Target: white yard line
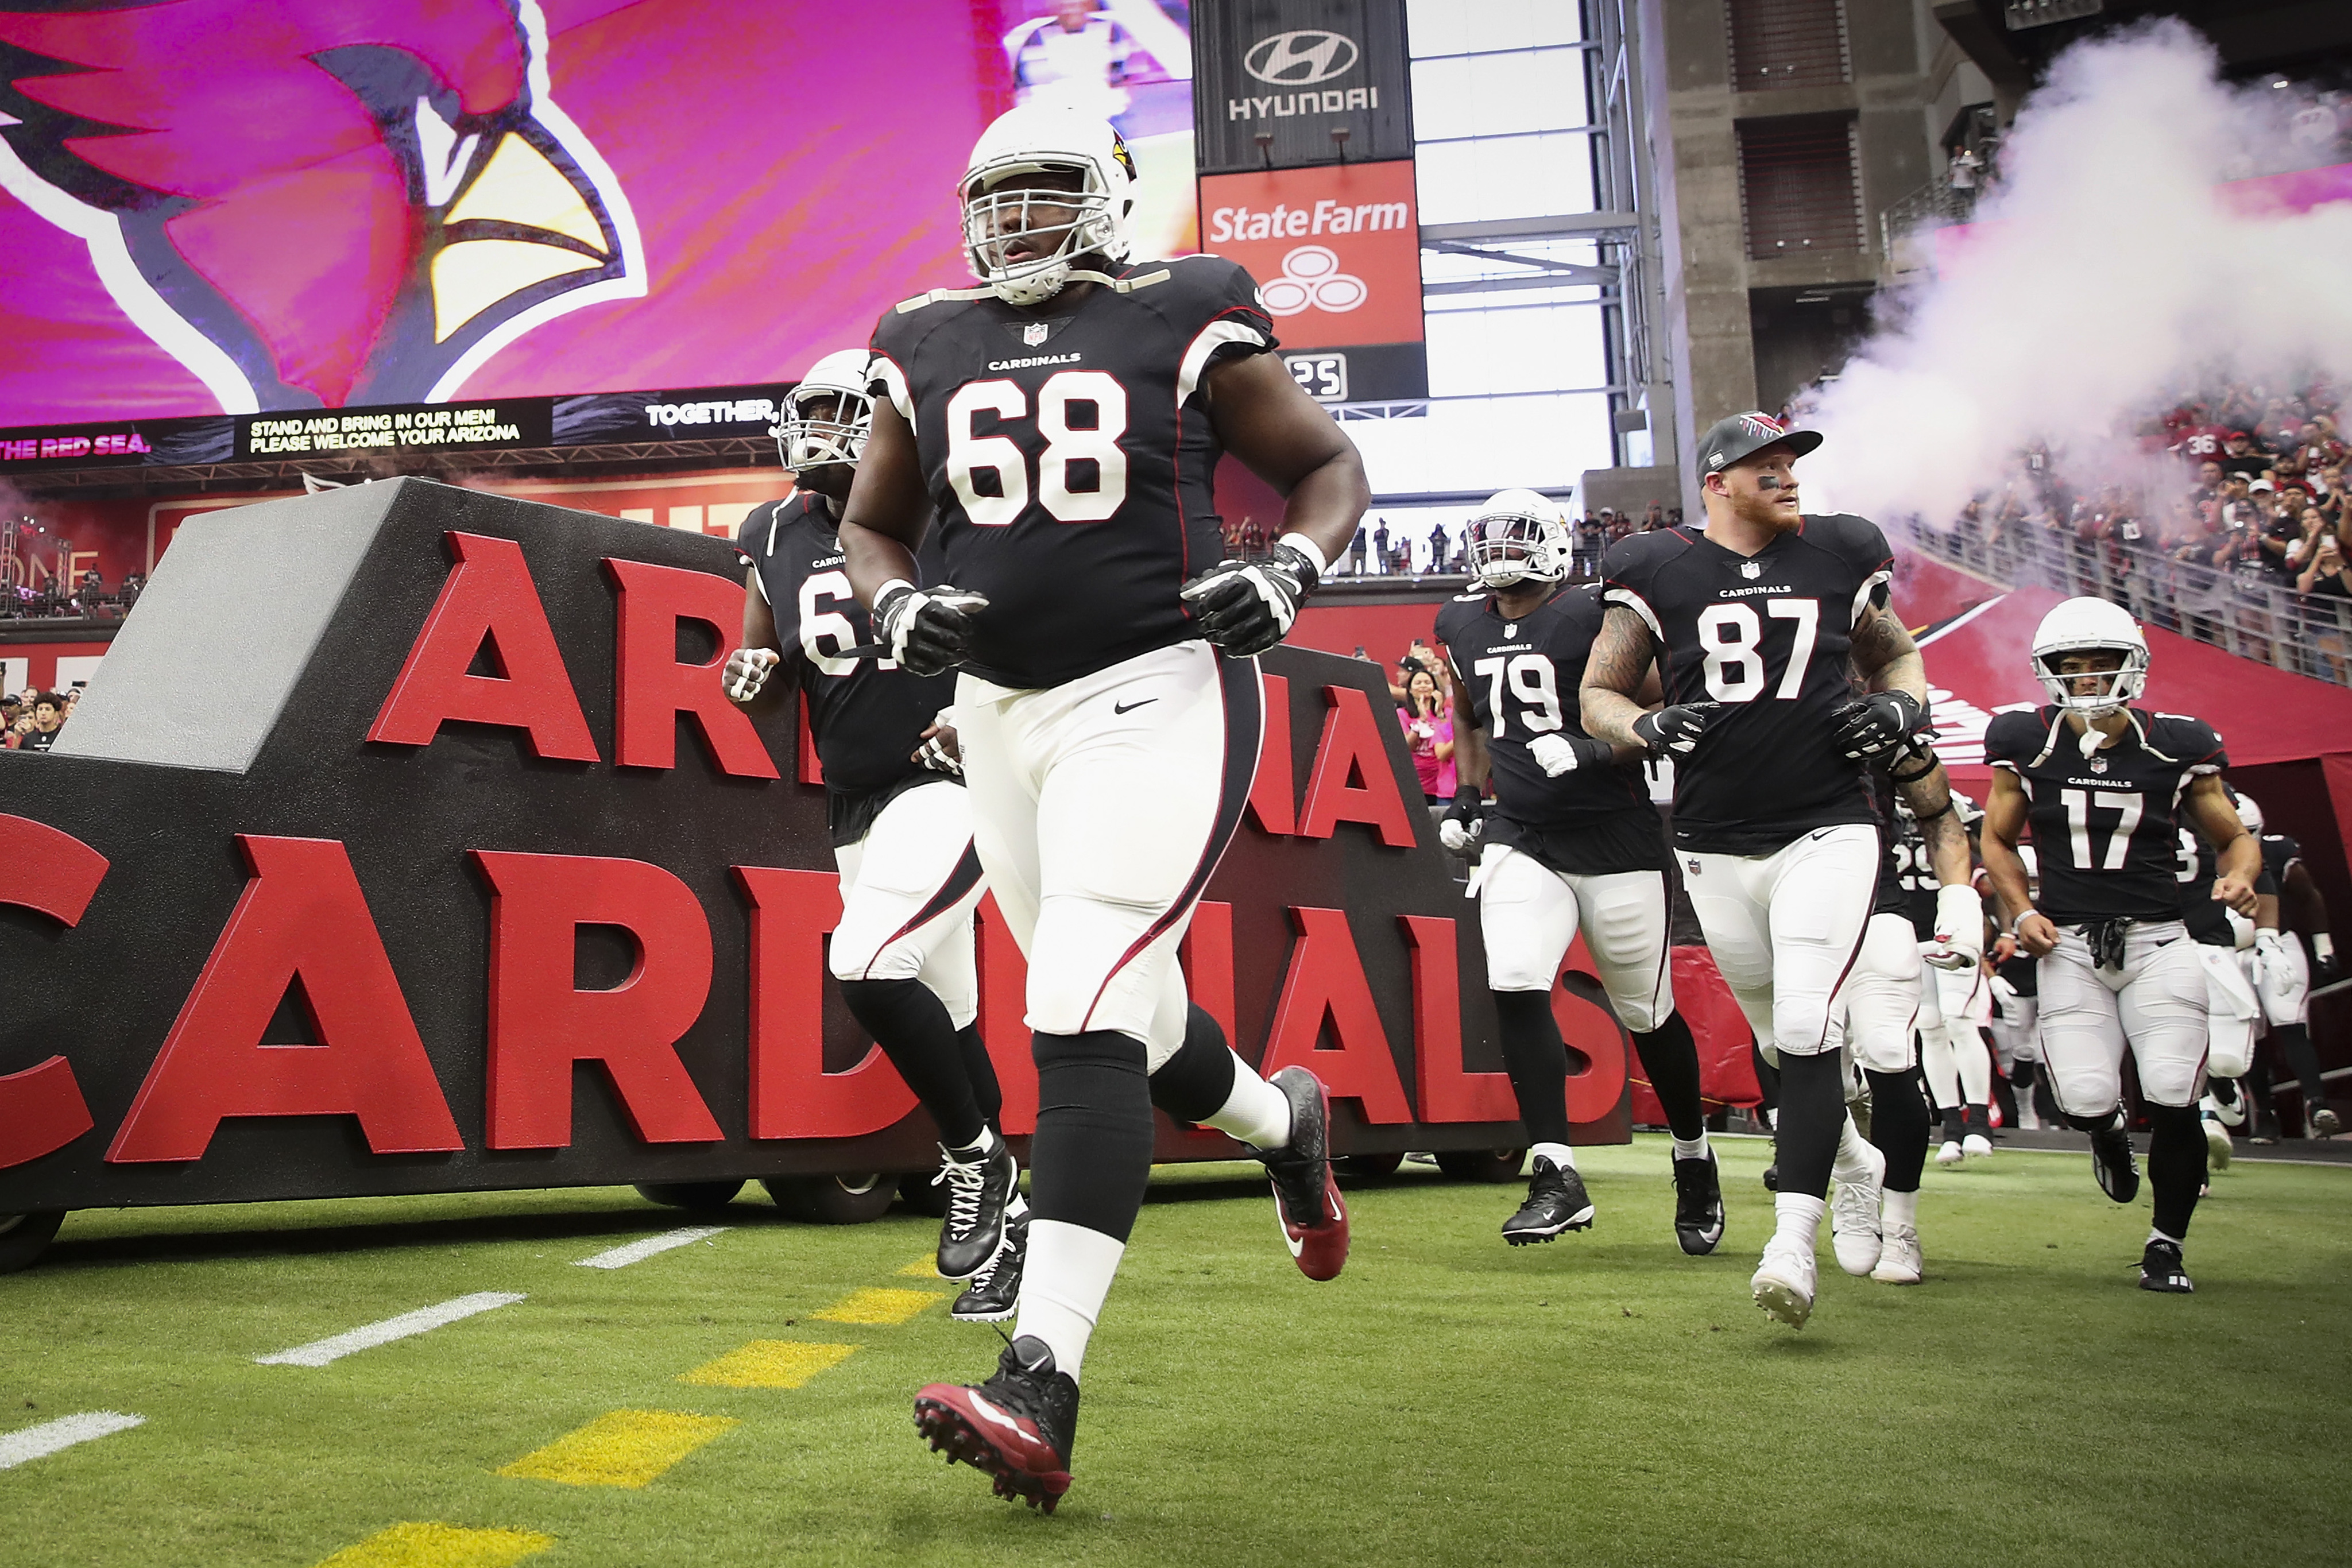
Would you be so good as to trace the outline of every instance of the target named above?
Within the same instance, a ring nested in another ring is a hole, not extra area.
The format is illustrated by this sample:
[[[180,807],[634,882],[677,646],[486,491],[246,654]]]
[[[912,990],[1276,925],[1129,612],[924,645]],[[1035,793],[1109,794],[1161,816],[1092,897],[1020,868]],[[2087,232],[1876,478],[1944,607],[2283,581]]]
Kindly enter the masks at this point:
[[[144,1416],[106,1411],[73,1415],[0,1435],[0,1471],[79,1444],[144,1424]]]
[[[667,1250],[707,1239],[722,1233],[728,1227],[697,1227],[677,1229],[612,1249],[576,1261],[575,1266],[605,1270],[618,1270]]]
[[[486,1291],[467,1295],[367,1325],[293,1349],[254,1358],[259,1365],[283,1364],[320,1367],[352,1354],[429,1331],[468,1317],[525,1300],[524,1294]]]

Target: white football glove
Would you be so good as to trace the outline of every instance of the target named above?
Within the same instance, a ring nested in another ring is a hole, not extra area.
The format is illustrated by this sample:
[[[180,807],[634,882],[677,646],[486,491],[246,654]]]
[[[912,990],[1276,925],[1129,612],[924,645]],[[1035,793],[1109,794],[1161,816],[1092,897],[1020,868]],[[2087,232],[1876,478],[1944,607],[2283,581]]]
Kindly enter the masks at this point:
[[[1468,854],[1480,843],[1486,818],[1486,807],[1481,792],[1475,789],[1458,789],[1447,812],[1439,822],[1439,835],[1442,846],[1447,851],[1458,854]]]
[[[757,696],[773,670],[781,662],[781,655],[770,648],[747,648],[733,650],[722,672],[722,689],[730,701],[746,705]]]
[[[1606,743],[1583,737],[1548,733],[1537,737],[1528,743],[1528,753],[1549,777],[1555,778],[1580,768],[1605,767],[1614,762],[1613,749]]]
[[[1927,963],[1950,972],[1975,967],[1981,956],[1984,915],[1981,898],[1972,886],[1958,884],[1939,887],[1937,898],[1936,929],[1932,950],[1925,956]]]
[[[959,738],[954,724],[954,708],[942,708],[936,714],[933,725],[926,733],[914,758],[928,769],[957,777],[962,776]]]

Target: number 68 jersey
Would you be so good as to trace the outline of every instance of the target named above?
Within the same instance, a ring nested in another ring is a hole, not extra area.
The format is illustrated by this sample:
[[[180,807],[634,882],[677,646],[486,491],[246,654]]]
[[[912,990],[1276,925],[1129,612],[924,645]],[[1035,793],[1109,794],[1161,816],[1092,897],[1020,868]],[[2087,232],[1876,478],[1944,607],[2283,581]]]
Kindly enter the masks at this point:
[[[2184,917],[2179,875],[2179,803],[2193,779],[2228,767],[2221,739],[2208,725],[2192,717],[2128,710],[2131,723],[2116,743],[2084,758],[2077,736],[2053,706],[2038,711],[1996,714],[1986,730],[1987,763],[2017,776],[2029,799],[2028,819],[2042,884],[2036,908],[2057,925],[2069,925],[2117,917],[2164,923]]]
[[[1742,557],[1690,528],[1674,528],[1633,535],[1610,547],[1601,566],[1605,601],[1634,610],[1653,634],[1666,704],[1719,703],[1691,753],[1676,759],[1673,827],[1677,845],[1696,851],[1748,856],[1767,855],[1818,828],[1877,822],[1861,763],[1845,758],[1832,742],[1833,715],[1854,695],[1848,675],[1852,630],[1872,602],[1883,602],[1893,556],[1878,526],[1856,515],[1804,516],[1798,527],[1777,535],[1752,557]]]
[[[1178,590],[1224,553],[1211,486],[1221,451],[1201,382],[1222,359],[1271,350],[1276,340],[1247,272],[1213,255],[1130,265],[1120,273],[1126,293],[1097,285],[1070,305],[1058,298],[1030,310],[988,297],[957,298],[942,290],[903,303],[883,316],[874,335],[875,374],[913,431],[946,561],[946,582],[987,596],[989,606],[974,618],[968,670],[1003,687],[1042,690],[1200,634]]]

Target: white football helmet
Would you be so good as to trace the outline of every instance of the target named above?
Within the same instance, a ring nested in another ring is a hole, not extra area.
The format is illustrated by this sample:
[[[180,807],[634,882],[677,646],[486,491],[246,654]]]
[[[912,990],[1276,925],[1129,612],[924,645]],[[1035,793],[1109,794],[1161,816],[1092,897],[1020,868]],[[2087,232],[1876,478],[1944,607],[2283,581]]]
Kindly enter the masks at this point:
[[[1471,575],[1486,588],[1508,588],[1526,580],[1558,582],[1569,573],[1572,544],[1560,505],[1529,489],[1515,488],[1496,493],[1470,520],[1466,528],[1467,559]]]
[[[1129,253],[1136,187],[1135,164],[1123,141],[1108,123],[1066,107],[1034,102],[1015,108],[992,121],[974,145],[959,191],[968,260],[974,275],[1007,303],[1028,307],[1050,298],[1068,281],[1077,257],[1098,254],[1111,263],[1124,261]],[[998,188],[1008,179],[1041,173],[1076,175],[1078,187],[1073,192]],[[1004,253],[1015,237],[1051,245],[1046,254],[1010,261]],[[1033,210],[1055,209],[1051,225],[1034,221]]]
[[[2241,791],[2231,790],[2232,796],[2237,813],[2246,831],[2258,838],[2265,832],[2263,812],[2253,798]]]
[[[873,407],[868,371],[872,350],[857,348],[828,353],[819,360],[785,396],[782,415],[769,434],[776,440],[783,467],[795,472],[829,464],[854,465],[859,461],[871,424]],[[835,402],[830,414],[812,415],[809,406],[829,399]]]
[[[2031,655],[2033,671],[2057,706],[2093,719],[2118,711],[2139,697],[2145,685],[2150,653],[2141,628],[2125,609],[2103,600],[2080,596],[2062,601],[2047,613],[2035,632]],[[2073,694],[2070,686],[2085,676],[2063,676],[2058,671],[2058,660],[2066,653],[2111,650],[2123,655],[2122,666],[2109,679],[2105,692],[2084,695]]]

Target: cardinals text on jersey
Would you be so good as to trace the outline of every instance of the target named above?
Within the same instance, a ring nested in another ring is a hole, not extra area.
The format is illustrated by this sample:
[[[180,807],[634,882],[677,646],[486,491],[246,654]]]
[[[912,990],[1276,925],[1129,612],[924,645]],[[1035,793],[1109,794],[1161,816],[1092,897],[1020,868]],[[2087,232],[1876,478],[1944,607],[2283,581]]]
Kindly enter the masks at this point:
[[[2015,774],[2027,793],[2029,833],[2037,852],[2040,912],[2062,926],[2121,916],[2144,921],[2171,921],[2182,918],[2179,807],[2191,780],[2228,766],[2220,736],[2195,718],[2131,710],[2132,723],[2114,745],[2084,758],[2074,733],[2053,706],[2036,711],[1996,715],[1985,736],[1987,762]]]
[[[1640,767],[1582,767],[1553,779],[1530,756],[1528,745],[1542,734],[1583,735],[1577,697],[1588,653],[1602,622],[1601,607],[1591,588],[1567,588],[1517,621],[1506,619],[1486,593],[1455,599],[1441,610],[1434,629],[1473,710],[1472,721],[1486,733],[1497,811],[1488,841],[1511,843],[1559,872],[1595,874],[1664,868],[1664,842]]]
[[[1832,715],[1853,695],[1847,675],[1852,629],[1871,602],[1883,602],[1893,556],[1876,525],[1853,515],[1808,516],[1751,557],[1743,557],[1687,528],[1632,535],[1611,547],[1602,564],[1604,600],[1639,613],[1654,640],[1667,704],[1720,703],[1691,755],[1677,760],[1673,826],[1677,844],[1688,849],[1748,856],[1765,854],[1824,826],[1876,822],[1860,763],[1845,759],[1832,741]]]
[[[874,337],[877,376],[915,432],[920,466],[935,505],[948,583],[989,598],[973,624],[968,669],[983,679],[1015,690],[1050,687],[1199,634],[1178,590],[1223,553],[1211,483],[1222,450],[1199,387],[1222,358],[1270,350],[1276,341],[1248,274],[1227,260],[1201,256],[1126,267],[1127,293],[1098,286],[1059,314],[1037,315],[991,298],[911,299],[883,317]]]
[[[868,616],[850,589],[835,526],[823,498],[803,491],[753,510],[739,530],[738,546],[751,559],[760,590],[772,609],[784,666],[779,677],[796,680],[806,695],[811,729],[835,810],[835,835],[857,824],[856,800],[875,796],[909,779],[932,776],[912,758],[923,733],[954,699],[953,676],[914,677],[887,659],[848,658],[845,651],[872,642]],[[928,577],[938,564],[927,549],[922,557]]]

